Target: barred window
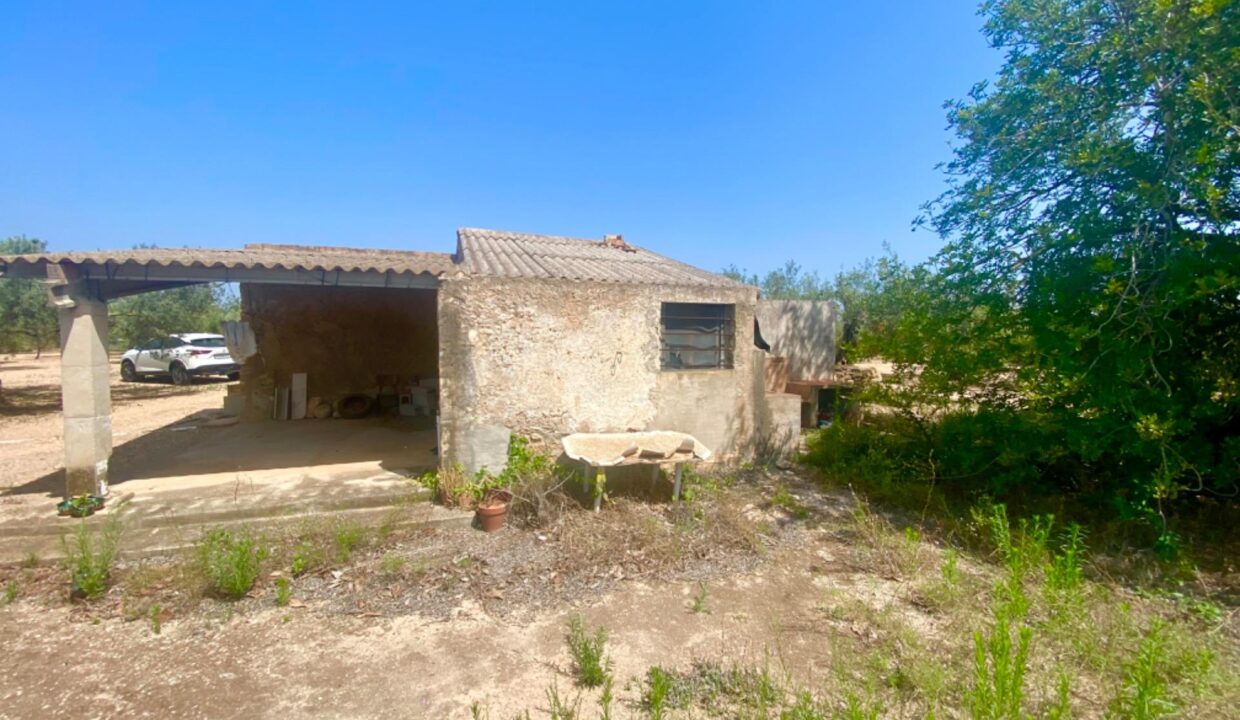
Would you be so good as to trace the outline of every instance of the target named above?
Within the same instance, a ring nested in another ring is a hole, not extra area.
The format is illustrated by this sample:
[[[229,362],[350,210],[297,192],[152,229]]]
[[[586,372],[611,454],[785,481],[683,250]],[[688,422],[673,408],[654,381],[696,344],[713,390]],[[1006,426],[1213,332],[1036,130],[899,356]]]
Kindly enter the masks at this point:
[[[661,367],[666,370],[695,369],[729,369],[733,367],[735,324],[735,305],[689,303],[663,303],[661,317]]]

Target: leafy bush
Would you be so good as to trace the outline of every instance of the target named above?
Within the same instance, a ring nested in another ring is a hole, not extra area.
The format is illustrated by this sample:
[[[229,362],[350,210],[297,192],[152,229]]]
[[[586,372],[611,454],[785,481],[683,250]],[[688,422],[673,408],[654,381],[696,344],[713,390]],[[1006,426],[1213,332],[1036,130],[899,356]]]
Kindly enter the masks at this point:
[[[198,563],[211,592],[232,599],[239,599],[248,593],[258,578],[261,564],[268,557],[268,550],[247,530],[236,532],[223,528],[216,528],[207,533],[197,549]]]
[[[64,563],[70,574],[71,594],[87,598],[97,597],[107,589],[111,568],[117,556],[119,540],[123,530],[121,515],[117,513],[108,516],[98,534],[93,533],[84,519],[79,522],[71,533],[62,539],[65,556]]]

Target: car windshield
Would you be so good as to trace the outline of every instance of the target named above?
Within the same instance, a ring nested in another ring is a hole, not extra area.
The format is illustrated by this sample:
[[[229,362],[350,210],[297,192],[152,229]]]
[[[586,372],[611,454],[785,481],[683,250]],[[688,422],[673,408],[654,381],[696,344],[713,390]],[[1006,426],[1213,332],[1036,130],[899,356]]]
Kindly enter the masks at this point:
[[[225,340],[221,337],[207,337],[205,338],[197,338],[190,341],[192,345],[197,347],[218,348],[225,347]]]

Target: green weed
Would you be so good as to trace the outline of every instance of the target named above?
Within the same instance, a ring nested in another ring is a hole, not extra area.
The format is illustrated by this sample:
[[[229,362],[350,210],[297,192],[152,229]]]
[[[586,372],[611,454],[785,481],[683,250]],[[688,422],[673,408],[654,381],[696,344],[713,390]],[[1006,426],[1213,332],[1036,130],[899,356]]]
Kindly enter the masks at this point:
[[[801,691],[797,696],[793,705],[780,713],[779,720],[828,720],[829,716],[826,712],[808,691]]]
[[[787,512],[795,518],[799,520],[805,520],[810,514],[810,509],[792,494],[786,485],[780,484],[771,498],[771,503]]]
[[[652,666],[648,669],[646,681],[647,688],[645,694],[644,701],[651,720],[663,720],[666,712],[669,708],[669,700],[671,696],[675,680],[668,672],[657,666]]]
[[[71,533],[62,539],[65,556],[64,563],[70,574],[71,594],[87,598],[97,597],[107,589],[112,564],[115,560],[123,527],[120,514],[113,514],[108,517],[97,535],[90,530],[85,520],[80,521]]]
[[[1064,531],[1058,552],[1054,554],[1047,568],[1047,586],[1053,590],[1060,592],[1075,592],[1081,585],[1084,579],[1082,564],[1085,552],[1084,532],[1079,524],[1071,523]]]
[[[614,681],[612,676],[608,675],[605,681],[598,701],[600,708],[600,720],[612,720],[612,704],[614,700],[613,685]]]
[[[692,599],[691,610],[693,614],[709,614],[710,611],[707,605],[708,593],[707,589],[704,583],[699,583],[699,590]]]
[[[7,605],[12,603],[16,600],[20,593],[20,589],[18,583],[14,580],[10,580],[5,585],[3,593],[3,604]]]
[[[335,529],[333,539],[336,559],[339,564],[347,563],[351,558],[353,553],[364,543],[366,536],[366,529],[357,523],[347,522],[340,522]]]
[[[1058,675],[1054,705],[1050,706],[1045,714],[1046,720],[1071,720],[1072,716],[1071,701],[1071,690],[1070,679],[1067,673],[1061,669]]]
[[[149,611],[149,616],[151,627],[153,634],[158,635],[161,633],[162,627],[162,620],[161,616],[162,608],[158,603],[152,605]]]
[[[567,642],[572,659],[575,676],[578,684],[585,687],[598,687],[606,681],[610,673],[609,661],[605,658],[606,630],[600,627],[591,634],[587,632],[582,618],[578,614],[570,622]]]
[[[878,720],[882,708],[878,705],[868,705],[854,694],[850,693],[841,711],[834,716],[840,720]],[[806,716],[807,720],[814,719],[821,717],[825,719],[825,715]]]
[[[1168,663],[1163,636],[1164,626],[1157,622],[1145,636],[1138,648],[1135,658],[1127,665],[1125,673],[1127,682],[1121,694],[1112,704],[1119,716],[1136,720],[1150,720],[1175,714],[1177,707],[1170,701],[1164,670]]]
[[[974,634],[974,679],[966,698],[971,717],[975,720],[1023,720],[1026,716],[1023,710],[1024,683],[1027,670],[1032,632],[1027,626],[1017,629],[1015,644],[1008,619],[1000,614],[988,637],[979,632]]]
[[[197,549],[197,559],[210,591],[226,598],[238,599],[246,595],[257,580],[262,562],[267,558],[268,552],[248,530],[234,532],[224,528],[217,528],[208,532]]]
[[[277,607],[284,607],[288,606],[291,600],[291,582],[286,578],[276,578],[275,585],[276,590],[275,595],[275,603]]]
[[[557,685],[553,684],[546,692],[550,720],[577,720],[580,712],[581,696],[577,695],[571,704],[560,697]]]
[[[302,542],[297,545],[294,549],[290,563],[290,572],[295,577],[299,577],[305,573],[311,567],[311,556],[310,552],[311,548],[308,543]]]
[[[381,561],[381,569],[384,575],[389,576],[397,576],[402,574],[409,561],[404,557],[393,553],[389,553],[384,555]]]

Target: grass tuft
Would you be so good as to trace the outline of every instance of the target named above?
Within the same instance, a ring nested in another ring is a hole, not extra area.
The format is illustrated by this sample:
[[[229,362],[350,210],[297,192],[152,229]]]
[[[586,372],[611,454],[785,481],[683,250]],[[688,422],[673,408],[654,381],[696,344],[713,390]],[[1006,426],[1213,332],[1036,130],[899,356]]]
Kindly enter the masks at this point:
[[[268,557],[268,550],[247,530],[234,532],[224,528],[216,528],[206,534],[197,549],[197,560],[210,592],[231,599],[238,599],[244,596],[251,590],[259,575],[262,562]]]
[[[579,614],[570,621],[569,630],[566,638],[573,664],[574,673],[577,683],[584,687],[599,687],[605,683],[610,674],[610,663],[605,656],[606,632],[604,628],[598,628],[592,633],[588,632],[582,619]]]
[[[71,595],[89,599],[103,594],[107,589],[112,566],[117,556],[119,541],[123,531],[122,516],[118,513],[108,516],[99,532],[93,533],[84,519],[75,526],[73,531],[62,539],[65,556],[64,564],[70,575]]]

